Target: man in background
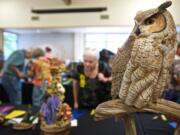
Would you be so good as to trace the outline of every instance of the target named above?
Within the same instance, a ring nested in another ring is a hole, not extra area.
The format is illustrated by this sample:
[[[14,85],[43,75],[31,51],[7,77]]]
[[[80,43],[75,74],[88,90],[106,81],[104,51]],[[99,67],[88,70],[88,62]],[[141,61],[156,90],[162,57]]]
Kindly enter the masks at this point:
[[[21,86],[20,79],[25,79],[26,77],[24,73],[23,73],[25,61],[25,59],[30,59],[32,56],[32,49],[25,49],[23,50],[17,50],[12,53],[5,62],[4,64],[3,71],[2,80],[2,84],[4,88],[7,93],[11,104],[18,105],[22,103],[22,97]]]

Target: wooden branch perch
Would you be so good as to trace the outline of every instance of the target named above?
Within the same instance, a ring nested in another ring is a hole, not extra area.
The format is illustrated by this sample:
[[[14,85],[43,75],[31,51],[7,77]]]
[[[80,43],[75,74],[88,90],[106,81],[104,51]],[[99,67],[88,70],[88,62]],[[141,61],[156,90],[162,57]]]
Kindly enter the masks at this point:
[[[136,112],[149,112],[160,113],[164,114],[168,117],[174,118],[177,119],[175,120],[180,122],[180,105],[176,103],[169,101],[168,101],[164,99],[160,99],[156,102],[158,103],[151,103],[147,106],[141,109],[136,108],[131,106],[128,106],[123,103],[118,99],[116,99],[114,100],[108,101],[101,104],[96,108],[95,120],[99,120],[104,119],[118,115],[120,116],[124,114],[128,114]]]
[[[136,133],[134,119],[131,114],[135,112],[148,112],[161,113],[172,119],[178,123],[177,127],[175,131],[174,135],[180,135],[180,124],[179,126],[180,118],[180,105],[174,102],[169,101],[164,99],[160,99],[155,103],[151,103],[145,107],[141,109],[136,108],[131,106],[128,106],[123,103],[118,99],[113,100],[109,101],[108,101],[101,104],[96,108],[95,119],[96,120],[100,120],[116,116],[121,117],[125,120],[126,135],[136,135]]]

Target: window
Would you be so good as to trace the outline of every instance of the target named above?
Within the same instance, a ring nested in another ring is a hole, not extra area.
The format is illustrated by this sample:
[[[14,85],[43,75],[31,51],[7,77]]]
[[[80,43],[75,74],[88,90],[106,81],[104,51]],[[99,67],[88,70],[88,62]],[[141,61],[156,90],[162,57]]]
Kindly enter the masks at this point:
[[[106,49],[111,51],[115,53],[116,53],[118,48],[122,46],[128,37],[129,35],[129,33],[117,33],[111,34],[109,33],[95,34],[89,33],[91,34],[85,34],[85,48],[87,47],[91,48],[95,48],[99,51],[103,50],[101,49]]]
[[[4,58],[5,60],[9,57],[12,52],[18,49],[17,43],[18,39],[17,35],[13,33],[5,32],[3,34],[3,44]]]

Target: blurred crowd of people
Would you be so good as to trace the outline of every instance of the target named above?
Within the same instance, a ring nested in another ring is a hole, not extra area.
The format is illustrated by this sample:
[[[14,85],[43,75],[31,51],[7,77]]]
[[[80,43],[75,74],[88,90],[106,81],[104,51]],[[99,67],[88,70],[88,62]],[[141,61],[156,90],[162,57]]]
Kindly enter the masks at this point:
[[[32,101],[32,106],[40,106],[43,101],[42,101],[45,91],[44,87],[45,83],[50,83],[52,77],[50,69],[50,61],[54,58],[52,54],[52,50],[50,47],[46,47],[44,50],[40,48],[30,49],[26,49],[14,51],[3,64],[3,56],[1,51],[0,53],[1,57],[1,66],[0,64],[1,72],[0,76],[2,86],[7,94],[10,103],[17,105],[22,104],[22,84],[22,80],[33,84]],[[83,62],[78,62],[75,70],[69,69],[67,64],[67,70],[71,70],[71,75],[68,77],[72,79],[72,97],[67,97],[73,99],[73,107],[77,109],[82,107],[89,108],[94,108],[100,103],[111,99],[111,89],[112,75],[111,77],[112,67],[111,63],[115,54],[110,51],[105,49],[99,52],[95,49],[89,48],[85,48],[83,56]],[[163,94],[163,98],[174,101],[175,102],[180,103],[180,44],[179,42],[177,49],[175,58],[172,67],[171,72],[171,76],[168,83],[165,91]],[[28,59],[28,62],[25,61]]]
[[[17,50],[12,53],[6,61],[2,64],[1,84],[7,95],[11,104],[18,105],[22,104],[22,81],[29,84],[29,83],[33,84],[32,93],[32,106],[41,106],[43,97],[45,94],[45,89],[44,87],[45,83],[50,83],[52,78],[50,68],[50,61],[54,58],[52,55],[52,49],[47,46],[44,50],[40,48],[30,49]],[[111,72],[111,65],[109,61],[113,54],[107,50],[103,50],[99,52],[95,49],[86,48],[83,55],[84,61],[77,63],[77,69],[73,71],[70,77],[73,81],[72,86],[72,90],[73,96],[67,98],[73,98],[74,102],[74,108],[87,107],[91,108],[95,107],[102,102],[110,99],[111,79],[112,81]]]

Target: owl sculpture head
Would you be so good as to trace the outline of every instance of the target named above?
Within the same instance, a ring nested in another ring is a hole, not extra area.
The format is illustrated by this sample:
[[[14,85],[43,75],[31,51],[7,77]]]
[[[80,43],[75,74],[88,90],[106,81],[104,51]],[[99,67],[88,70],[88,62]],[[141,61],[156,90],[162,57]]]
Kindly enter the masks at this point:
[[[175,24],[171,15],[167,9],[172,3],[171,1],[167,1],[165,2],[156,8],[144,11],[139,11],[136,15],[134,19],[135,21],[135,27],[133,32],[134,32],[136,36],[147,36],[151,34],[155,34],[158,33],[158,34],[162,33],[163,37],[164,35],[167,36],[176,33],[176,29]]]

